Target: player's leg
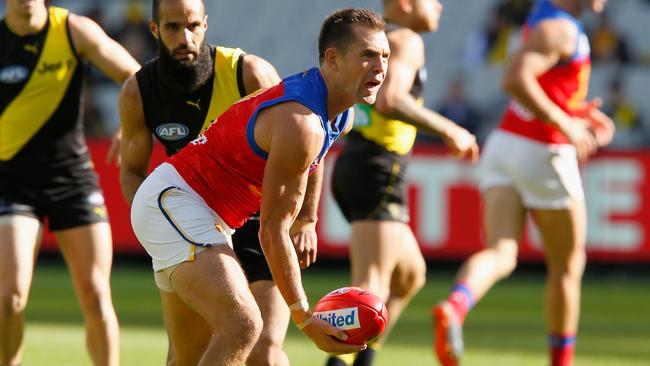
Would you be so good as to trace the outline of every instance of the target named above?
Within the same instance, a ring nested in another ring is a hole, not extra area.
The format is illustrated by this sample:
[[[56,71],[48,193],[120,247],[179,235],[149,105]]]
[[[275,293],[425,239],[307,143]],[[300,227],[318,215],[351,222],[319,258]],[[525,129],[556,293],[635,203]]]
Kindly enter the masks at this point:
[[[402,313],[416,294],[424,285],[426,278],[426,264],[422,255],[415,237],[410,227],[406,223],[395,221],[379,221],[378,236],[372,243],[377,243],[376,247],[369,245],[370,241],[363,245],[355,245],[357,249],[352,257],[356,258],[357,265],[353,264],[353,283],[369,283],[377,281],[367,281],[368,270],[363,272],[363,268],[377,268],[381,271],[386,271],[389,276],[379,275],[379,282],[388,279],[388,292],[383,294],[379,292],[385,301],[390,321],[386,329],[380,338],[370,344],[366,350],[360,352],[354,362],[353,366],[366,366],[371,365],[377,350],[384,344],[393,328],[397,323]],[[372,261],[365,261],[359,258],[363,256],[364,245],[365,249],[378,254],[377,258],[371,257]],[[367,233],[357,231],[357,235],[364,235]],[[385,284],[381,282],[378,288],[384,288]]]
[[[484,207],[483,219],[486,244],[486,248],[476,253],[463,263],[456,277],[456,284],[465,284],[470,290],[475,301],[479,301],[495,283],[511,274],[515,270],[518,250],[518,245],[524,225],[527,211],[517,191],[512,187],[493,187],[485,192],[483,201]]]
[[[289,365],[288,357],[282,349],[290,318],[290,312],[273,279],[259,242],[259,215],[254,215],[244,225],[237,230],[233,236],[233,247],[249,282],[249,287],[260,309],[263,322],[263,326],[261,334],[246,362],[248,366],[276,365],[280,366]]]
[[[259,280],[250,284],[250,289],[259,307],[263,322],[262,330],[259,338],[246,362],[247,366],[260,366],[267,365],[286,366],[290,365],[288,357],[283,349],[283,345],[287,330],[290,316],[289,310],[277,287],[273,281],[267,280]]]
[[[585,248],[586,234],[586,209],[583,201],[572,201],[569,209],[563,210],[533,210],[533,216],[543,239],[547,269],[547,286],[546,290],[547,314],[547,323],[550,339],[550,352],[553,366],[567,366],[573,363],[574,344],[579,322],[581,282],[586,260]]]
[[[248,283],[229,243],[232,231],[182,179],[170,165],[163,164],[147,177],[138,190],[132,204],[131,219],[134,232],[152,259],[157,288],[169,292],[175,292],[179,299],[200,316],[211,329],[212,334],[197,364],[204,365],[242,365],[260,334],[261,317],[254,299],[248,287]],[[165,320],[172,326],[171,320],[183,318],[181,312],[188,309],[172,305],[163,307]],[[177,348],[179,332],[168,331],[175,357],[179,357]],[[215,245],[211,249],[204,246]]]
[[[513,187],[491,187],[484,193],[484,225],[487,247],[474,254],[464,262],[459,271],[451,292],[447,299],[434,308],[435,338],[435,348],[438,358],[443,365],[456,365],[463,352],[462,325],[467,314],[475,302],[482,298],[489,289],[498,281],[511,274],[515,268],[518,249],[518,243],[525,220],[526,210],[518,193]]]
[[[402,313],[411,300],[425,284],[426,276],[426,264],[422,255],[416,239],[410,227],[405,223],[393,221],[387,222],[383,230],[387,230],[391,233],[380,234],[380,242],[382,246],[377,249],[381,255],[380,261],[386,262],[388,258],[395,258],[395,265],[390,273],[389,290],[386,304],[391,322],[377,343],[382,345]],[[388,265],[379,264],[380,269]]]
[[[74,287],[84,316],[86,331],[86,342],[92,360],[95,365],[119,365],[119,333],[118,322],[112,302],[110,283],[110,276],[112,260],[112,243],[110,227],[107,222],[98,222],[92,224],[55,231],[57,241],[70,270]]]
[[[6,214],[0,216],[0,274],[0,364],[9,366],[20,365],[22,353],[24,322],[23,316],[31,284],[37,248],[40,241],[40,223],[36,218],[20,215]]]
[[[407,157],[398,156],[382,149],[369,146],[357,151],[353,148],[341,155],[337,161],[333,173],[333,195],[346,218],[351,224],[351,233],[349,241],[352,285],[367,289],[376,294],[386,302],[391,326],[395,324],[409,297],[416,293],[424,282],[425,271],[420,261],[422,256],[411,249],[417,245],[407,224],[408,220],[407,208],[405,204],[405,171]],[[391,299],[391,281],[398,263],[402,259],[413,260],[411,268],[404,268],[399,276],[412,278],[414,282],[403,284],[396,282],[395,297]],[[369,365],[374,355],[374,348],[371,344],[355,361],[357,365]],[[343,357],[330,357],[327,366],[336,366],[348,364],[350,360]],[[403,241],[406,247],[402,248]]]
[[[159,288],[164,319],[169,339],[169,347],[168,352],[167,365],[174,366],[190,366],[197,365],[199,361],[206,349],[212,335],[212,330],[206,321],[183,301],[178,296],[171,288],[164,290]]]
[[[198,365],[239,365],[244,364],[261,332],[262,324],[260,312],[249,289],[247,280],[232,249],[227,245],[218,245],[197,254],[194,262],[182,262],[171,275],[170,282],[173,289],[186,304],[203,317],[213,330],[213,334],[200,360]]]
[[[535,168],[536,182],[545,183],[542,187],[536,187],[535,191],[544,194],[531,198],[529,206],[541,235],[544,247],[547,270],[547,317],[549,336],[549,348],[552,366],[572,366],[579,315],[581,281],[586,259],[585,249],[587,220],[585,203],[576,150],[570,145],[547,146],[537,154],[544,163]]]

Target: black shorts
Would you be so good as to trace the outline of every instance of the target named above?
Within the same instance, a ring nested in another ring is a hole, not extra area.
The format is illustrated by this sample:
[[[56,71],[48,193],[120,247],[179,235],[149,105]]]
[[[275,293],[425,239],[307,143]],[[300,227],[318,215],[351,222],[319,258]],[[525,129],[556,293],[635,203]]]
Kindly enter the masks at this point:
[[[234,250],[250,283],[262,280],[273,280],[269,267],[260,245],[258,234],[260,226],[259,215],[254,215],[244,225],[236,230],[233,236],[233,242]]]
[[[352,131],[348,136],[342,152],[336,161],[332,179],[332,193],[345,218],[350,222],[361,220],[397,221],[406,223],[409,221],[408,208],[406,201],[405,171],[407,164],[408,156],[402,156],[391,152],[371,141],[365,139],[358,132]]]
[[[0,215],[22,215],[37,218],[42,222],[47,217],[50,231],[57,231],[95,223],[108,221],[107,211],[105,206],[103,194],[99,186],[97,176],[89,164],[79,168],[53,171],[49,171],[48,174],[33,174],[27,175],[22,172],[13,172],[5,167],[0,168]]]

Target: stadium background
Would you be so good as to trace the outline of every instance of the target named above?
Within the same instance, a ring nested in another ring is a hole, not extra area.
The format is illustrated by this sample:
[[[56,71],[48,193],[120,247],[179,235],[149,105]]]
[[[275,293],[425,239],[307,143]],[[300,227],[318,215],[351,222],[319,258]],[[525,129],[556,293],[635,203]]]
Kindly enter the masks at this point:
[[[646,36],[650,19],[650,1],[638,0],[613,0],[608,3],[606,20],[611,37],[603,37],[607,53],[594,63],[590,96],[602,96],[616,118],[618,131],[614,146],[598,155],[583,168],[589,211],[589,255],[577,365],[650,365],[650,292],[647,284],[650,279],[650,142],[650,39]],[[481,246],[480,203],[473,166],[448,158],[438,140],[421,137],[409,173],[412,223],[429,263],[429,284],[413,302],[379,359],[379,365],[408,364],[433,364],[429,346],[428,308],[447,291],[460,260]],[[428,80],[424,97],[427,105],[437,110],[445,106],[453,89],[464,85],[464,107],[472,113],[467,125],[482,139],[496,124],[507,100],[498,88],[504,60],[518,37],[517,7],[528,2],[524,0],[442,0],[445,7],[439,32],[426,36]],[[118,125],[117,102],[118,87],[91,71],[86,94],[86,120],[89,142],[109,206],[116,253],[113,284],[115,301],[122,326],[123,364],[162,364],[166,345],[157,296],[148,268],[148,261],[131,232],[127,207],[119,190],[116,167],[103,163],[109,136]],[[334,9],[349,6],[363,6],[381,10],[380,0],[326,1],[282,0],[264,1],[242,0],[238,1],[205,1],[210,25],[207,38],[210,43],[239,47],[268,59],[283,77],[317,64],[317,33],[323,18]],[[512,278],[496,288],[470,318],[467,337],[469,365],[543,365],[545,350],[543,323],[543,273],[535,231],[530,229],[520,255],[525,263]],[[84,350],[80,316],[68,278],[50,235],[46,234],[27,314],[28,323],[25,364],[90,364]],[[105,1],[72,0],[49,2],[92,17],[143,61],[154,55],[155,46],[146,33],[146,21],[150,12],[150,1]],[[349,230],[331,198],[326,181],[319,227],[319,264],[305,272],[305,285],[312,299],[348,282],[345,241]],[[294,365],[318,365],[325,358],[291,327],[286,346]],[[585,22],[599,40],[603,20],[589,15]],[[158,145],[155,161],[161,161],[163,153]],[[0,15],[4,16],[4,2],[0,3]],[[620,44],[611,47],[612,38]]]

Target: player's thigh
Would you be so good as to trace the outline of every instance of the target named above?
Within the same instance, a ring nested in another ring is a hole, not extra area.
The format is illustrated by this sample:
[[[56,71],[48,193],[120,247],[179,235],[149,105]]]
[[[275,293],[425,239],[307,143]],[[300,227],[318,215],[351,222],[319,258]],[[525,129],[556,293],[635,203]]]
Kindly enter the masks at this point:
[[[424,283],[424,279],[426,275],[426,263],[414,234],[409,225],[403,224],[402,229],[401,241],[399,245],[400,250],[393,251],[396,258],[396,265],[392,275],[392,287],[398,287],[395,291],[401,288],[418,287]]]
[[[513,186],[496,186],[488,188],[483,194],[483,208],[484,206],[483,218],[485,238],[488,246],[493,246],[505,241],[517,243],[520,239],[526,217],[526,209],[518,192]]]
[[[0,257],[0,290],[5,294],[17,294],[26,300],[32,278],[34,263],[40,237],[40,231],[41,225],[37,218],[21,215],[8,214],[0,216],[0,250],[2,254]]]
[[[250,289],[259,307],[263,321],[263,327],[260,339],[269,345],[281,346],[285,337],[289,323],[290,313],[287,305],[274,282],[270,280],[259,280],[250,284]]]
[[[176,365],[186,365],[197,364],[208,344],[212,334],[212,330],[206,321],[183,301],[178,296],[176,293],[159,290],[161,299],[164,320],[167,331],[170,338],[170,352]]]
[[[231,247],[225,244],[221,244],[207,249],[197,254],[194,261],[181,263],[171,275],[170,280],[171,286],[181,299],[205,319],[211,327],[229,325],[234,326],[239,321],[250,322],[260,321],[260,314],[254,298],[248,287],[248,282]],[[247,323],[242,325],[252,325]]]
[[[369,277],[379,277],[372,279],[388,283],[392,272],[402,254],[401,249],[405,223],[397,221],[373,220],[361,220],[352,222],[351,232],[350,249],[350,257],[353,283],[369,280]]]
[[[107,286],[110,275],[112,260],[112,241],[110,228],[108,222],[99,222],[54,232],[61,251],[69,267],[75,285],[85,287],[90,286],[95,287],[104,282]]]
[[[550,210],[546,209],[538,209],[532,210],[533,217],[541,235],[547,262],[553,265],[563,265],[570,262],[575,262],[576,265],[580,265],[583,260],[586,242],[586,209],[584,201],[572,201],[569,207],[565,209]]]

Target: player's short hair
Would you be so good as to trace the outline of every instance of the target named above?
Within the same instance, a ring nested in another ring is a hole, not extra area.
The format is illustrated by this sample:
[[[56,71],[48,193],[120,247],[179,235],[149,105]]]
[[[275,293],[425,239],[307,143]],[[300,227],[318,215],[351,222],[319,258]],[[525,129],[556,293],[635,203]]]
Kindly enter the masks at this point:
[[[152,19],[155,23],[159,23],[160,18],[159,15],[160,4],[165,0],[153,0],[152,9]],[[205,13],[205,5],[203,0],[201,0],[201,3]]]
[[[355,25],[361,25],[377,31],[384,31],[385,26],[385,22],[382,17],[370,9],[356,8],[344,8],[336,11],[326,18],[322,25],[320,33],[318,46],[319,50],[319,59],[321,63],[324,59],[324,55],[327,48],[333,47],[344,51],[355,36],[351,28]]]

